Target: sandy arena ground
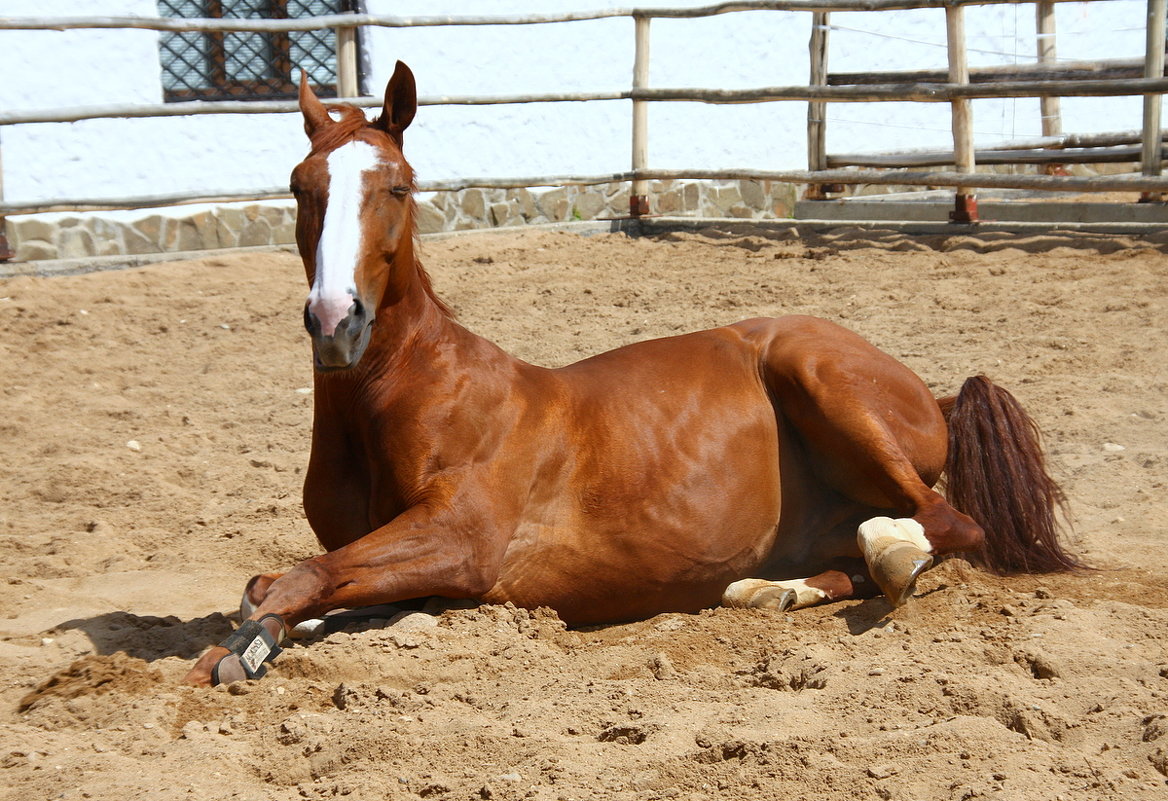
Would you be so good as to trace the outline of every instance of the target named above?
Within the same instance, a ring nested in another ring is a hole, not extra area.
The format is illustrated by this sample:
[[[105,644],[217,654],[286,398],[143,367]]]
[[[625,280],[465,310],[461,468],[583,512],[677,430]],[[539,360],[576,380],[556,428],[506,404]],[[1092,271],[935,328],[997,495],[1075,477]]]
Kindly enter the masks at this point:
[[[363,625],[289,647],[265,680],[209,690],[179,686],[194,657],[228,633],[245,579],[315,554],[317,546],[301,515],[299,493],[310,435],[310,348],[300,326],[305,284],[297,258],[288,254],[223,255],[118,272],[0,282],[0,797],[16,799],[524,799],[904,799],[1168,799],[1168,331],[1168,234],[1149,238],[1060,234],[915,237],[845,228],[818,235],[744,235],[714,230],[637,239],[528,231],[426,242],[425,259],[438,289],[468,326],[529,361],[555,366],[629,341],[703,328],[751,316],[809,312],[849,325],[917,370],[938,394],[953,393],[965,376],[984,371],[1019,397],[1044,428],[1051,469],[1072,500],[1075,550],[1101,570],[1080,575],[994,578],[951,560],[926,575],[913,602],[891,613],[883,600],[848,602],[787,614],[719,609],[594,629],[567,630],[553,614],[494,606],[412,615],[395,626]]]

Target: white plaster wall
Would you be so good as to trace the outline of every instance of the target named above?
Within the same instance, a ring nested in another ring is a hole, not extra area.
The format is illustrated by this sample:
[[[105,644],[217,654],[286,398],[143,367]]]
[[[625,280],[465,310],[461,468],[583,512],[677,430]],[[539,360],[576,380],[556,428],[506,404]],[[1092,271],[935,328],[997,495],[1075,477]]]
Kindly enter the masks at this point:
[[[150,120],[98,120],[69,124],[8,126],[1,130],[5,198],[14,201],[280,187],[303,150],[301,127],[295,115],[230,115]],[[634,24],[628,17],[557,25],[395,29],[372,29],[367,36],[371,86],[380,91],[399,57],[414,68],[422,95],[551,91],[619,90],[631,84]],[[630,103],[613,102],[422,108],[407,137],[407,152],[422,178],[619,172],[629,166]],[[156,32],[99,30],[62,32],[0,32],[0,108],[23,109],[161,100]],[[806,84],[810,14],[749,12],[695,20],[655,20],[652,24],[651,85],[729,88]],[[801,169],[806,166],[806,104],[790,102],[753,105],[655,104],[650,107],[650,163],[657,167]],[[830,68],[836,71],[945,68],[943,10],[833,14],[830,41]],[[853,103],[828,106],[829,152],[868,152],[909,147],[945,147],[949,141],[949,109],[945,104]],[[1058,4],[1059,57],[1085,59],[1143,56],[1145,3],[1140,0]],[[1034,60],[1034,7],[1005,5],[966,9],[971,65],[1005,64]],[[568,3],[527,0],[368,0],[369,12],[405,16],[525,13],[562,10]],[[980,144],[1039,134],[1038,100],[983,100],[974,103],[975,130]],[[1072,133],[1140,128],[1141,100],[1137,98],[1063,100],[1064,129]],[[156,15],[154,0],[3,0],[4,15]],[[628,0],[581,0],[577,8],[628,7]],[[709,0],[667,0],[643,5],[705,5]]]

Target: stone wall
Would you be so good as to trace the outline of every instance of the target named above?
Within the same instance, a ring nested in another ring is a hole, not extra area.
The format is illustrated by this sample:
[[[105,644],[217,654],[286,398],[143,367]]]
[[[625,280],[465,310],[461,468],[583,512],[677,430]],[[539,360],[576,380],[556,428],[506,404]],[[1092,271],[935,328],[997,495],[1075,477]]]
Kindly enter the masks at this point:
[[[18,261],[132,255],[294,243],[295,210],[289,202],[268,204],[226,205],[182,215],[182,207],[169,208],[166,214],[149,214],[135,218],[122,211],[116,214],[34,215],[9,217],[6,222],[8,239]],[[456,192],[429,193],[418,198],[418,221],[420,232],[427,233],[623,217],[629,215],[629,183],[614,183],[592,187],[565,187],[543,190],[515,189],[469,189]],[[650,214],[748,219],[779,219],[793,216],[797,187],[786,183],[750,181],[701,182],[693,181],[654,181],[650,189]]]

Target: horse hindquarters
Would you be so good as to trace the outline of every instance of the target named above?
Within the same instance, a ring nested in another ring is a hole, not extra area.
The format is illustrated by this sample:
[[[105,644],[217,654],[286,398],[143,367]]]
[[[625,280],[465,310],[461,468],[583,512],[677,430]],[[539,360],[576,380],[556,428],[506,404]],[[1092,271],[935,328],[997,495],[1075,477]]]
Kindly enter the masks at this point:
[[[1067,511],[1064,493],[1046,472],[1037,426],[1014,397],[982,375],[967,379],[956,397],[940,400],[949,428],[949,451],[946,464],[946,496],[951,505],[976,520],[986,532],[983,546],[972,553],[972,562],[999,573],[1025,572],[1034,573],[1066,571],[1084,566],[1061,544],[1055,510]]]

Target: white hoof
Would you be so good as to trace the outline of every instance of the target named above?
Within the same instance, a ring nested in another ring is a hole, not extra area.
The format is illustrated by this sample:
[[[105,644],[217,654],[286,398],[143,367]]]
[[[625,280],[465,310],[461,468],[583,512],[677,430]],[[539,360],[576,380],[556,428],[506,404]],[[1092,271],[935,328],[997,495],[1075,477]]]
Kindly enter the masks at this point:
[[[773,609],[783,612],[819,604],[827,598],[827,594],[823,591],[808,585],[801,580],[770,581],[758,579],[743,579],[728,586],[723,595],[722,604],[729,607]]]
[[[933,564],[932,547],[925,536],[923,527],[916,521],[910,518],[893,519],[885,517],[878,517],[867,521],[858,528],[857,539],[872,576],[890,603],[895,607],[904,604],[913,593],[918,577]]]

